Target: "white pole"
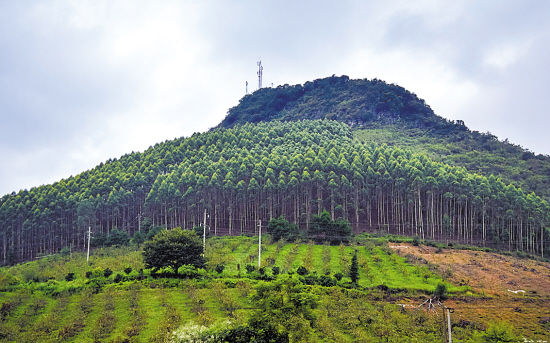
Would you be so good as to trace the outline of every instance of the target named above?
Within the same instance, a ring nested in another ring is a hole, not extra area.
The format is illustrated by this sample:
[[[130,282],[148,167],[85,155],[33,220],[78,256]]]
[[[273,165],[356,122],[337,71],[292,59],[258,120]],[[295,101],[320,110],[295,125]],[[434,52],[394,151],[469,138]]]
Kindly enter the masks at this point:
[[[448,336],[448,342],[451,343],[452,343],[451,325],[450,313],[451,313],[449,308],[447,308],[447,318]]]
[[[205,252],[206,234],[206,225],[207,211],[205,207],[204,212],[203,230],[203,256],[205,256]]]
[[[89,261],[90,246],[91,230],[91,226],[89,226],[88,236],[87,253],[87,264]]]
[[[258,249],[259,253],[258,264],[258,268],[261,268],[261,221],[260,219],[258,224],[259,226],[259,234]]]

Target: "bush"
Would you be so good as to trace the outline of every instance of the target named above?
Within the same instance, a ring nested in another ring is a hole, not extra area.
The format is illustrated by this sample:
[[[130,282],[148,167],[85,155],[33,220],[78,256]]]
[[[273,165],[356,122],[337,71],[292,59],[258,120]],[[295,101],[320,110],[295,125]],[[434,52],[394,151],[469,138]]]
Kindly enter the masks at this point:
[[[272,269],[272,273],[275,277],[276,276],[280,273],[280,268],[276,266],[273,266]]]
[[[441,300],[445,300],[447,296],[447,289],[445,285],[441,283],[439,283],[436,288],[433,295]]]
[[[300,237],[300,231],[297,225],[289,222],[282,216],[276,218],[272,218],[269,222],[267,227],[268,231],[272,236],[274,241],[278,241],[282,239],[289,241],[294,241]]]
[[[126,274],[130,274],[131,273],[133,269],[132,268],[128,266],[128,267],[125,268],[124,271]]]
[[[351,260],[350,273],[350,277],[352,281],[353,284],[357,284],[357,283],[359,276],[358,264],[357,257],[357,252],[356,250]]]
[[[253,273],[251,272],[255,271],[255,267],[252,265],[248,264],[247,266],[246,264],[246,268],[245,266],[247,272],[249,273]]]
[[[311,221],[309,232],[309,235],[319,240],[323,240],[327,239],[334,244],[342,242],[348,242],[352,233],[351,225],[347,220],[340,218],[336,220],[332,220],[329,212],[325,210],[319,215],[313,215]]]
[[[414,237],[412,242],[413,246],[419,246],[420,242],[419,243],[419,239],[418,237]]]
[[[308,275],[308,270],[304,266],[300,266],[297,270],[297,274],[301,275],[302,276],[306,275],[307,273]]]
[[[85,277],[89,279],[90,278],[92,277],[92,271],[88,271],[85,273]]]
[[[319,285],[323,286],[328,287],[336,286],[337,283],[335,279],[334,279],[330,277],[331,276],[321,275],[318,280]]]
[[[123,278],[121,274],[117,273],[114,278],[114,282],[117,283],[121,282]]]
[[[62,256],[69,256],[70,252],[70,249],[68,247],[64,247],[60,250],[59,254]]]
[[[221,274],[224,270],[225,266],[223,264],[220,264],[216,265],[215,269],[218,274]]]
[[[335,273],[337,274],[334,274],[334,276],[337,281],[341,281],[342,277],[343,279],[343,274],[339,273]]]
[[[117,229],[112,229],[107,237],[105,244],[107,246],[123,246],[128,245],[130,241],[130,237],[128,233],[124,231]]]
[[[143,244],[146,239],[146,235],[142,232],[140,231],[136,231],[138,232],[135,232],[131,241],[131,242],[139,247],[142,243]]]
[[[65,280],[68,281],[73,281],[75,278],[75,274],[73,273],[69,273],[65,276]]]
[[[113,272],[110,268],[106,268],[104,271],[103,276],[107,278],[111,275],[113,274]]]

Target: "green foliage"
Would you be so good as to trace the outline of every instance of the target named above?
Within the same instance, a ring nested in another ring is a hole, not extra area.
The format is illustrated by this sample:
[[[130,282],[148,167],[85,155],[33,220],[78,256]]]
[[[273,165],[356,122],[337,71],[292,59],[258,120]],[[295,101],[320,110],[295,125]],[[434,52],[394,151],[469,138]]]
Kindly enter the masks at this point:
[[[307,289],[296,276],[285,275],[270,282],[260,282],[256,285],[250,298],[259,310],[255,317],[258,318],[263,318],[279,332],[288,332],[291,341],[310,341],[313,336],[313,331],[311,325],[315,318],[313,310],[317,304],[318,298]]]
[[[132,267],[129,266],[125,268],[124,271],[126,274],[130,274],[132,271],[133,270]]]
[[[106,268],[103,273],[103,276],[107,278],[111,275],[113,274],[113,272],[110,268]]]
[[[297,225],[289,222],[282,216],[276,218],[272,218],[269,222],[267,227],[268,231],[272,236],[273,240],[277,241],[283,239],[290,242],[294,241],[300,237],[300,231]]]
[[[141,244],[145,242],[146,238],[146,236],[143,232],[139,231],[136,231],[133,236],[131,240],[131,243],[137,245],[138,247],[142,245]]]
[[[201,268],[206,263],[202,256],[203,250],[202,243],[196,233],[192,231],[179,228],[174,229],[161,231],[153,237],[153,240],[145,242],[143,248],[143,256],[145,264],[148,268],[157,268],[172,267],[176,272],[182,265],[189,265]]]
[[[330,213],[326,210],[325,210],[319,215],[313,215],[311,220],[310,229],[310,235],[315,238],[322,241],[327,240],[335,244],[342,242],[349,242],[352,231],[349,221],[339,218],[336,220],[332,220]]]
[[[357,251],[355,251],[351,261],[350,272],[350,277],[353,284],[357,284],[357,282],[359,278],[359,270],[357,256]]]
[[[512,326],[504,322],[492,322],[482,336],[483,338],[483,342],[490,343],[494,343],[523,342],[524,340],[514,334]]]
[[[68,247],[64,247],[60,250],[59,254],[62,256],[69,256],[70,252],[70,249]]]
[[[440,299],[441,300],[445,300],[447,297],[447,286],[446,288],[445,284],[439,283],[436,287],[435,291],[434,292],[434,296]]]
[[[75,274],[73,273],[69,273],[65,276],[65,280],[68,281],[73,281],[75,278]]]
[[[225,267],[225,265],[221,264],[217,264],[219,265],[216,265],[215,269],[218,274],[220,274],[224,271]]]
[[[128,233],[127,232],[114,228],[116,229],[112,229],[107,237],[105,244],[107,246],[119,246],[128,245],[130,241],[130,237]]]
[[[296,271],[298,275],[304,276],[305,275],[309,273],[308,269],[303,266],[301,266],[296,270],[298,271]]]

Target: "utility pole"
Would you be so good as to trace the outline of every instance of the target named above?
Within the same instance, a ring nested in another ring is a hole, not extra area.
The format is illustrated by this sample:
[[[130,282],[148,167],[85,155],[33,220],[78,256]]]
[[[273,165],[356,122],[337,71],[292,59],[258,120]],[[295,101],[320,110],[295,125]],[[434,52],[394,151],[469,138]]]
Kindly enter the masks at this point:
[[[205,252],[206,234],[206,227],[207,211],[205,207],[204,212],[203,230],[203,256],[205,256]]]
[[[452,343],[451,323],[450,314],[451,313],[455,311],[451,308],[446,308],[447,312],[447,318],[448,336],[448,342],[451,343]]]
[[[245,94],[248,94],[248,81],[245,81]]]
[[[259,254],[258,261],[258,268],[261,268],[261,228],[262,228],[261,224],[261,220],[258,221],[259,230],[259,234],[258,249]]]
[[[263,68],[263,67],[261,63],[261,60],[257,62],[258,70],[257,74],[258,76],[258,80],[259,84],[258,89],[261,89],[262,87]]]
[[[87,253],[87,265],[89,261],[90,246],[91,230],[91,226],[89,226],[88,235]]]

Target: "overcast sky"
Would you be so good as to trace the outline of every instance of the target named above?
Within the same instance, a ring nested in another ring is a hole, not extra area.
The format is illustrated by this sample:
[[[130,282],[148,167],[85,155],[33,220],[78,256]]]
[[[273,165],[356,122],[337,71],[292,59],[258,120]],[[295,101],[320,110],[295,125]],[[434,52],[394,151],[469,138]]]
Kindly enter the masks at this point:
[[[347,75],[353,78],[377,78],[403,86],[425,100],[437,114],[450,119],[462,119],[472,129],[491,133],[539,153],[550,154],[550,140],[547,132],[550,126],[550,1],[271,1],[16,1],[0,0],[0,194],[53,182],[88,169],[103,161],[133,151],[141,151],[158,142],[203,131],[217,125],[244,94],[246,80],[251,90],[257,89],[256,62],[260,57],[264,66],[264,85],[294,84],[332,75]]]

